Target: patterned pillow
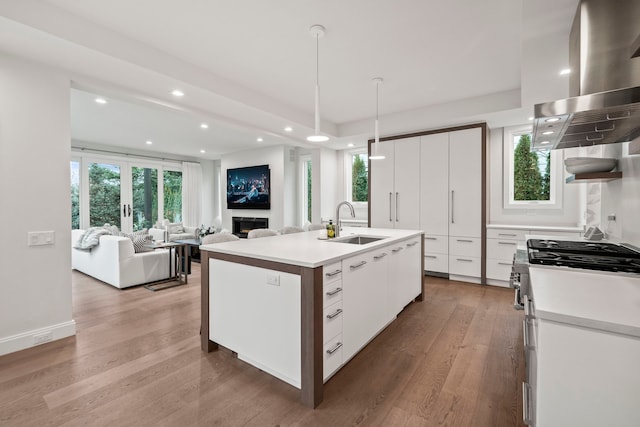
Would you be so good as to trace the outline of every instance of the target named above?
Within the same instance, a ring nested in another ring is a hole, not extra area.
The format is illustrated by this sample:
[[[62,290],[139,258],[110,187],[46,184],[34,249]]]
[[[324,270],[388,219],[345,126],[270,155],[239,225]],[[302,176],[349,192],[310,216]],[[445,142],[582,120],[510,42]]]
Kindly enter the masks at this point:
[[[155,249],[144,246],[153,242],[153,237],[147,233],[149,232],[145,227],[144,229],[136,231],[130,234],[120,232],[118,236],[126,237],[132,240],[134,248],[134,252],[137,253],[153,251]]]

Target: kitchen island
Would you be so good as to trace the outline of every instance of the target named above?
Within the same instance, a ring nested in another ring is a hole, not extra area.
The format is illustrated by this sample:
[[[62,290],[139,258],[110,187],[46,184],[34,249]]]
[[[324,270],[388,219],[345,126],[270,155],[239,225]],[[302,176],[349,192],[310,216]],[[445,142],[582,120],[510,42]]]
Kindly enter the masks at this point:
[[[302,403],[315,408],[322,400],[323,384],[390,323],[406,305],[415,299],[421,300],[423,295],[423,257],[422,232],[414,230],[351,228],[344,227],[340,238],[321,241],[322,230],[200,246],[202,256],[201,295],[202,327],[201,336],[203,352],[211,352],[221,345],[236,353],[240,359],[300,389]]]

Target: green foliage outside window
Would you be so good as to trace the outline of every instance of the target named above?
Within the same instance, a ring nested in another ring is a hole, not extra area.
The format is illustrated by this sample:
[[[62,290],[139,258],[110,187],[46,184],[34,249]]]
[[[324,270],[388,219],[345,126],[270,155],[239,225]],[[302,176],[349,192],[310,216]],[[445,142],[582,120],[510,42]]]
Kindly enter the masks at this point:
[[[312,220],[312,165],[311,161],[306,162],[307,166],[306,171],[307,169],[307,219],[310,223]]]
[[[365,154],[358,154],[353,156],[352,169],[352,201],[357,202],[368,202],[368,175],[367,164],[364,160]]]
[[[530,134],[525,134],[520,136],[514,151],[514,174],[513,178],[514,192],[514,200],[519,201],[546,201],[550,199],[550,153],[538,153],[530,151],[531,141]]]
[[[116,166],[91,163],[89,166],[89,186],[90,208],[89,216],[90,226],[101,226],[107,223],[121,227],[120,198],[120,168]]]
[[[151,228],[157,220],[158,203],[157,176],[157,169],[137,167],[132,167],[133,211],[133,231],[137,231],[146,228]]]
[[[169,220],[171,222],[182,222],[182,172],[178,171],[164,171],[164,218]]]

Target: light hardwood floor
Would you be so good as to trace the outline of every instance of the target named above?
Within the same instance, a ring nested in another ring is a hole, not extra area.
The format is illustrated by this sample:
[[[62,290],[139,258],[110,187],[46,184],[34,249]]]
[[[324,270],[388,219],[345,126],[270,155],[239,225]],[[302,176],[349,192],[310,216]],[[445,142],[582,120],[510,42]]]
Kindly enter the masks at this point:
[[[273,426],[277,425],[326,426],[368,425],[383,426],[522,426],[521,383],[525,377],[522,343],[522,313],[512,310],[512,290],[474,285],[427,277],[425,302],[410,304],[394,322],[325,385],[324,400],[314,411],[300,404],[298,390],[237,359],[227,349],[207,354],[200,351],[199,333],[200,311],[200,265],[194,264],[188,285],[154,292],[138,287],[121,291],[73,271],[74,318],[77,323],[77,336],[0,357],[0,426],[159,426],[230,425]]]

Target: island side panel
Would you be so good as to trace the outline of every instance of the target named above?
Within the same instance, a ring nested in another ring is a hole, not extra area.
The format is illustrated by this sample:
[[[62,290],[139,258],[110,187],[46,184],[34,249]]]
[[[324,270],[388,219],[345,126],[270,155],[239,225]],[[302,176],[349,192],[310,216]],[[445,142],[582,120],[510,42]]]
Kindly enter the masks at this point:
[[[201,254],[201,328],[200,332],[201,336],[201,350],[207,353],[218,349],[218,345],[209,339],[209,267],[210,251],[202,251]]]
[[[423,301],[424,299],[425,288],[424,281],[424,261],[425,257],[424,248],[424,233],[420,235],[421,249],[421,263],[420,274],[421,288],[421,292],[416,299],[418,301]]]
[[[315,268],[303,268],[301,276],[301,353],[302,357],[301,364],[301,399],[303,404],[312,408],[316,407],[323,401],[323,321],[322,317],[323,309],[323,284],[322,267]]]

